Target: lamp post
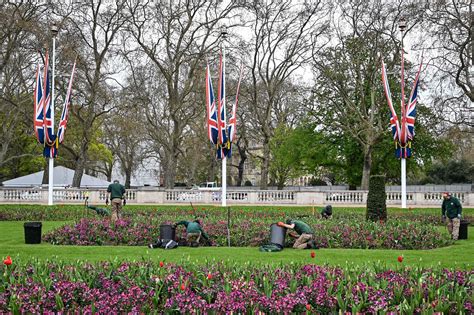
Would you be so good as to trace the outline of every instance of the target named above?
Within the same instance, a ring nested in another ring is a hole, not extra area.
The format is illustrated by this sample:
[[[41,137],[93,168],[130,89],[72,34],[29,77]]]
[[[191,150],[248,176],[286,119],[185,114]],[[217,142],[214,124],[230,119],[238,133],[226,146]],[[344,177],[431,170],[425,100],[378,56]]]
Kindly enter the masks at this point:
[[[227,174],[226,167],[226,157],[223,153],[222,160],[222,184],[221,205],[222,207],[226,207],[226,195],[227,181],[226,172]],[[225,42],[225,41],[228,35],[227,28],[224,26],[221,27],[222,47],[222,60],[223,66],[222,64],[223,70],[222,77],[225,81]],[[225,82],[224,80],[223,84],[223,87],[221,91],[223,99],[222,99],[224,106],[225,104]],[[226,117],[224,116],[224,122],[226,121]],[[218,115],[220,116],[221,114],[219,111]],[[225,131],[227,127],[228,126],[225,126]],[[224,110],[224,115],[225,115],[225,111]],[[218,127],[221,128],[221,126]]]
[[[51,33],[53,38],[53,44],[52,67],[52,74],[51,97],[51,127],[54,132],[54,114],[55,92],[55,57],[56,41],[56,37],[59,32],[59,29],[56,23],[53,22],[50,28]],[[54,174],[54,158],[51,156],[49,159],[49,174],[48,179],[49,177],[48,192],[48,205],[53,205],[53,196]]]
[[[406,130],[405,104],[404,97],[405,99],[404,90],[404,51],[403,44],[404,32],[406,28],[406,19],[402,16],[399,21],[399,25],[401,40],[401,114],[402,118],[401,133],[401,138],[403,139],[401,145],[407,145],[404,142],[404,138]],[[406,207],[406,159],[402,154],[401,159],[401,200],[402,204],[401,206],[404,210]]]

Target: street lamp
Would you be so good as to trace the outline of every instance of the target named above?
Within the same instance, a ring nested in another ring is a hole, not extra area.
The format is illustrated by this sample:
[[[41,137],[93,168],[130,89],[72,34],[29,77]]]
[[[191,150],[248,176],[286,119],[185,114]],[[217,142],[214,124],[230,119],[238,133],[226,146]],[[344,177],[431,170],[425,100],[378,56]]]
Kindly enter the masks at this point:
[[[228,35],[227,28],[224,24],[222,27],[221,25],[221,36],[225,39],[226,39]]]
[[[53,36],[53,38],[56,37],[59,31],[58,25],[54,22],[53,22],[51,26],[50,30]]]
[[[403,33],[406,28],[407,24],[406,26],[406,19],[402,16],[399,20],[399,27],[401,32]]]

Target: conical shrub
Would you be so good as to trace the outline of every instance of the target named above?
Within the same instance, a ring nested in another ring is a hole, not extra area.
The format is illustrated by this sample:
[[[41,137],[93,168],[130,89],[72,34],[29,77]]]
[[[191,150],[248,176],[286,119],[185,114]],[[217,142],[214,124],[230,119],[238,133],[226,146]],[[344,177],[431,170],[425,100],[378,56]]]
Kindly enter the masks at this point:
[[[367,205],[366,216],[367,220],[375,221],[386,220],[387,218],[386,200],[385,183],[385,176],[381,175],[371,175],[369,181],[369,189],[367,199]]]

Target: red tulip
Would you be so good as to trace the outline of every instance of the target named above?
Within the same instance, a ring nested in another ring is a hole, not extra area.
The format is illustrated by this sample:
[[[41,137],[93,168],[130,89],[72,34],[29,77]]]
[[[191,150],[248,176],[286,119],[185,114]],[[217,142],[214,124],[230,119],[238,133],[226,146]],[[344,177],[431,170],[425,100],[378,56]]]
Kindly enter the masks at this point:
[[[3,261],[4,264],[8,266],[12,264],[12,260],[10,256],[6,256],[8,257]]]
[[[207,279],[210,280],[212,279],[212,275],[210,272],[207,276]]]
[[[306,307],[306,308],[309,312],[311,309],[311,304],[307,304]]]
[[[159,266],[162,267],[164,266],[164,262],[162,261],[160,261]]]
[[[185,284],[181,284],[180,288],[183,292],[186,288]]]
[[[315,258],[315,253],[313,250],[310,255],[312,257],[310,258]]]
[[[397,261],[398,259],[398,262],[402,263],[404,258],[403,256],[398,256]]]

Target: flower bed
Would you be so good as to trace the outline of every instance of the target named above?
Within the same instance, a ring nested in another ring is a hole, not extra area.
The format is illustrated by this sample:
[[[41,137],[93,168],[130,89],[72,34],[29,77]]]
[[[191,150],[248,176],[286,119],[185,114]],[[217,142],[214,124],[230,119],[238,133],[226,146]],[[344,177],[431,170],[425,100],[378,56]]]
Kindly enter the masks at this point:
[[[94,211],[85,209],[83,205],[57,205],[53,206],[35,205],[27,205],[20,204],[16,205],[0,205],[0,221],[58,221],[77,220],[84,217],[97,217]],[[195,210],[185,206],[147,206],[127,205],[124,209],[124,216],[131,217],[138,215],[157,217],[166,217],[170,215],[182,217],[189,217],[198,216],[209,217],[221,220],[226,220],[227,210],[217,207],[200,207]],[[308,207],[292,207],[288,208],[276,207],[257,207],[233,206],[231,210],[231,217],[235,218],[243,217],[261,219],[268,219],[273,222],[281,220],[286,217],[292,217],[296,218],[301,217],[312,219],[319,216],[319,209]],[[444,224],[441,218],[441,211],[438,209],[419,209],[417,210],[389,209],[388,212],[389,221],[393,219],[439,225]],[[354,218],[365,219],[365,210],[361,208],[334,208],[334,220],[350,220]],[[474,222],[471,209],[465,209],[464,218]]]
[[[369,222],[362,219],[354,219],[341,221],[331,220],[322,221],[314,218],[304,218],[315,230],[315,242],[321,248],[344,248],[429,249],[445,246],[452,244],[451,240],[434,226],[413,222],[394,220],[386,222]],[[159,237],[159,225],[164,223],[168,224],[179,221],[179,216],[167,213],[157,217],[140,215],[136,215],[132,218],[126,218],[113,223],[106,219],[83,219],[76,223],[65,225],[46,234],[43,239],[53,244],[74,245],[147,245]],[[271,217],[264,217],[256,218],[248,215],[234,216],[231,225],[231,246],[258,246],[268,242],[270,224],[274,222]],[[216,245],[227,246],[227,226],[225,221],[211,215],[206,215],[203,227]],[[185,237],[183,228],[178,228],[177,237],[181,238]],[[286,245],[290,245],[292,241],[288,236]]]
[[[18,264],[14,259],[12,265],[0,267],[0,272],[3,276],[0,286],[0,312],[25,313],[59,312],[80,313],[90,313],[96,311],[106,314],[131,312],[136,313],[162,312],[235,313],[305,313],[369,312],[422,313],[442,312],[447,313],[470,313],[474,311],[472,303],[474,272],[446,269],[399,268],[395,270],[388,270],[380,266],[347,266],[342,268],[312,265],[261,266],[214,263],[204,267],[188,263],[180,266],[161,262],[157,264],[146,262],[131,263],[107,262],[97,264],[83,263],[69,264],[53,261]]]

